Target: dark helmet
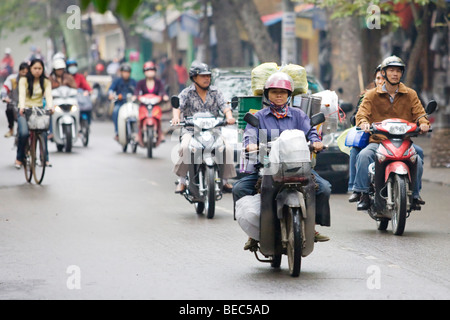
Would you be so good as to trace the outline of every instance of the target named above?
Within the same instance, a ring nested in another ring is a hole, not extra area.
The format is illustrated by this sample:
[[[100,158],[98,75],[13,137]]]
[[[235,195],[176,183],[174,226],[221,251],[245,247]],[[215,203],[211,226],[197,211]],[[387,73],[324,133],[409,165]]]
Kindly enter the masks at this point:
[[[131,71],[131,66],[127,63],[122,63],[120,67],[120,71],[132,72]]]
[[[189,70],[189,76],[192,81],[194,79],[192,78],[198,75],[211,75],[211,71],[208,65],[207,64],[195,61],[191,64],[191,66]]]

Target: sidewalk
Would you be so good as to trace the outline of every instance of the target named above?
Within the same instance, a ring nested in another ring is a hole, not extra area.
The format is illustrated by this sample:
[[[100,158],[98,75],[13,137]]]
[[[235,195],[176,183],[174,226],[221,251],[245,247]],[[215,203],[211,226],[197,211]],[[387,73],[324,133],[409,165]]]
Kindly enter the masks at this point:
[[[427,136],[422,136],[420,137],[413,138],[414,143],[415,143],[424,149],[424,171],[422,181],[436,183],[445,186],[450,186],[450,168],[431,168],[431,161],[430,157],[431,151],[431,137]]]

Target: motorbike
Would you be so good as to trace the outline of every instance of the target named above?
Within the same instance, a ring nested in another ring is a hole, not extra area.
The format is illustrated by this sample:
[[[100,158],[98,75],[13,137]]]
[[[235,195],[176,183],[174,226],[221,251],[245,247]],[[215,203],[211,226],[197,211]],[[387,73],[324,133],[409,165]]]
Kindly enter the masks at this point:
[[[77,96],[78,92],[77,89],[70,88],[66,86],[62,86],[52,90],[53,102],[55,109],[52,119],[53,141],[56,143],[58,152],[64,150],[71,153],[73,144],[76,143],[80,129],[80,110],[78,105]]]
[[[118,138],[119,143],[122,147],[123,152],[127,152],[128,147],[129,145],[131,150],[134,154],[137,150],[138,142],[137,138],[138,132],[138,127],[139,107],[132,99],[132,94],[127,94],[127,102],[121,106],[119,110],[118,117]]]
[[[260,130],[259,136],[260,138],[258,154],[259,159],[256,168],[258,170],[261,181],[260,194],[261,199],[259,220],[260,224],[258,247],[253,251],[257,260],[261,262],[270,263],[273,268],[280,268],[282,255],[287,255],[290,275],[297,278],[300,274],[302,257],[308,256],[314,248],[316,212],[315,203],[316,199],[315,190],[315,183],[311,172],[312,168],[311,154],[313,150],[312,145],[306,141],[307,134],[300,130],[284,130],[277,139],[268,142],[263,136],[265,130]],[[250,113],[246,113],[243,120],[258,128],[260,120]],[[325,121],[324,113],[319,113],[311,117],[311,128]],[[244,157],[249,156],[249,152],[242,151]],[[258,251],[265,257],[259,257]]]
[[[201,214],[205,212],[208,219],[212,219],[215,214],[215,203],[222,198],[223,181],[221,177],[223,176],[223,157],[225,157],[225,143],[218,128],[227,125],[226,120],[217,118],[209,112],[200,112],[180,123],[180,126],[187,128],[193,128],[193,136],[189,144],[190,158],[189,167],[186,179],[186,189],[182,194],[190,203],[194,204],[197,214]],[[179,98],[175,96],[171,98],[171,103],[174,108],[179,108]]]
[[[161,96],[150,93],[142,95],[137,98],[142,105],[146,106],[148,113],[146,117],[140,120],[141,132],[141,140],[147,150],[147,157],[152,159],[153,155],[153,150],[156,146],[159,138],[158,133],[159,132],[158,128],[160,120],[156,119],[156,113],[161,112],[160,109],[155,108],[162,100]]]
[[[404,231],[407,219],[413,210],[419,210],[422,208],[413,206],[413,189],[416,182],[417,161],[421,161],[414,148],[413,143],[409,138],[416,136],[420,133],[419,122],[413,123],[400,119],[393,118],[372,124],[369,130],[371,134],[382,134],[388,138],[380,143],[378,147],[375,162],[369,165],[370,189],[369,188],[370,206],[368,210],[369,216],[376,221],[378,230],[386,230],[390,220],[392,224],[392,231],[394,235],[402,235]],[[430,101],[426,109],[427,116],[435,111],[437,105],[435,101]]]

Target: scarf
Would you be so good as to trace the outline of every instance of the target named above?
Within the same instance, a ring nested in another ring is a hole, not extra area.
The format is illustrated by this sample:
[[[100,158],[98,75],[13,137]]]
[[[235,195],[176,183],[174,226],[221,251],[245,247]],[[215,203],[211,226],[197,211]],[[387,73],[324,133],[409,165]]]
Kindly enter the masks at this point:
[[[287,116],[288,110],[288,103],[285,104],[281,106],[277,106],[271,102],[269,106],[272,113],[277,119],[285,118]]]

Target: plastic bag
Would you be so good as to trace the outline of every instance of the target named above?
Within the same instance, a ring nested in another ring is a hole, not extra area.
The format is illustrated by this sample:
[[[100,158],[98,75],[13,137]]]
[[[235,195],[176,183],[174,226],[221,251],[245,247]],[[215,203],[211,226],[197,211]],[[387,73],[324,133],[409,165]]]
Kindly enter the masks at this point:
[[[252,195],[245,196],[237,201],[235,208],[236,218],[238,223],[245,233],[250,237],[254,239],[259,241],[260,237],[260,222],[261,202],[261,198],[260,194],[255,194],[257,195],[251,196]]]
[[[50,122],[50,116],[47,114],[45,109],[38,107],[34,107],[29,111],[29,115],[27,118],[27,122],[29,130],[48,130]]]

